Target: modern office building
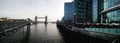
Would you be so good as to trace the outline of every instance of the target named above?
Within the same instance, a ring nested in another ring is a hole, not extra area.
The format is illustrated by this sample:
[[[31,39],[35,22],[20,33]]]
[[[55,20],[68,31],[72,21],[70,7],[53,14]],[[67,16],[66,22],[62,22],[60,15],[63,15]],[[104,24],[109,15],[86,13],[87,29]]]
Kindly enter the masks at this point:
[[[89,23],[87,22],[91,23],[92,21],[92,6],[93,8],[92,4],[92,0],[74,0],[75,8],[74,18],[74,22],[75,24],[84,23]]]
[[[120,0],[98,0],[98,10],[100,17],[99,16],[101,23],[120,23]]]
[[[67,23],[72,23],[73,21],[74,8],[74,2],[66,2],[64,5],[64,14],[63,21]]]
[[[93,0],[93,17],[92,15],[93,19],[93,23],[97,23],[98,21],[98,1],[97,0]]]

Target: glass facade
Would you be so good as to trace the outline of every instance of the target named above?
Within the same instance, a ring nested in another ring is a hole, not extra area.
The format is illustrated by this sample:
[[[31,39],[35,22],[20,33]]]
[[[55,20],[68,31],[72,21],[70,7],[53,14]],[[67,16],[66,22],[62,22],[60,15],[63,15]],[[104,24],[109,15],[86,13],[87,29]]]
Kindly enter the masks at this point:
[[[106,21],[106,23],[120,23],[120,10],[116,10],[111,12],[110,12],[105,15],[107,15],[105,19]]]
[[[114,6],[120,4],[120,0],[104,0],[104,9],[106,9]]]
[[[105,17],[104,18],[104,22],[109,23],[120,23],[120,9],[116,10],[109,12],[104,15]],[[104,4],[103,2],[104,6],[104,10],[105,10],[112,7],[117,5],[120,4],[120,0],[104,0]]]
[[[85,28],[85,30],[93,31],[105,33],[115,34],[120,35],[120,28]]]
[[[104,0],[97,0],[97,4],[98,8],[97,11],[98,9],[97,13],[98,11],[97,22],[100,23],[101,21],[101,15],[99,13],[104,10]]]
[[[74,0],[75,6],[75,18],[73,19],[77,19],[75,21],[76,24],[81,23],[93,22],[92,21],[92,0]]]
[[[71,23],[73,19],[74,9],[74,3],[72,2],[66,2],[64,5],[64,14],[63,21],[67,23],[70,22]]]
[[[96,23],[98,18],[97,19],[98,13],[97,10],[98,12],[98,7],[97,2],[98,4],[97,0],[93,0],[93,23]]]

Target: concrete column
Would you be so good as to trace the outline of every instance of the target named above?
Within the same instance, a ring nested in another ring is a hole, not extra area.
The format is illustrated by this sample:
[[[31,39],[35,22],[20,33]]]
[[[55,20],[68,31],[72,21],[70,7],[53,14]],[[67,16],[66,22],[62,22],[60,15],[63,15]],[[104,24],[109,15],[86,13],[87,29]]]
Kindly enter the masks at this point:
[[[101,14],[101,23],[103,23],[103,14]]]

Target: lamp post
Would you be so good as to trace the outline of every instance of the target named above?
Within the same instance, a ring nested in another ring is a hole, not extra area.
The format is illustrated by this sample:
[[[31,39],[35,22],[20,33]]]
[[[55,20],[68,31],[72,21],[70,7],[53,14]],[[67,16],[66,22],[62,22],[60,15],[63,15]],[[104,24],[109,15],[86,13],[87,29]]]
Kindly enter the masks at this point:
[[[73,17],[73,25],[77,24],[76,23],[76,14],[74,12]]]

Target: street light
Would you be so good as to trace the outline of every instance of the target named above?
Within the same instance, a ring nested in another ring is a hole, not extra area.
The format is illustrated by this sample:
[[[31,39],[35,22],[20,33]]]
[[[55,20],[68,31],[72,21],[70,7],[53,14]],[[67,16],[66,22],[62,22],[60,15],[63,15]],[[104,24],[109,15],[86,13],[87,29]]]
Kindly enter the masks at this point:
[[[76,13],[74,13],[73,16],[73,23],[76,24]]]

